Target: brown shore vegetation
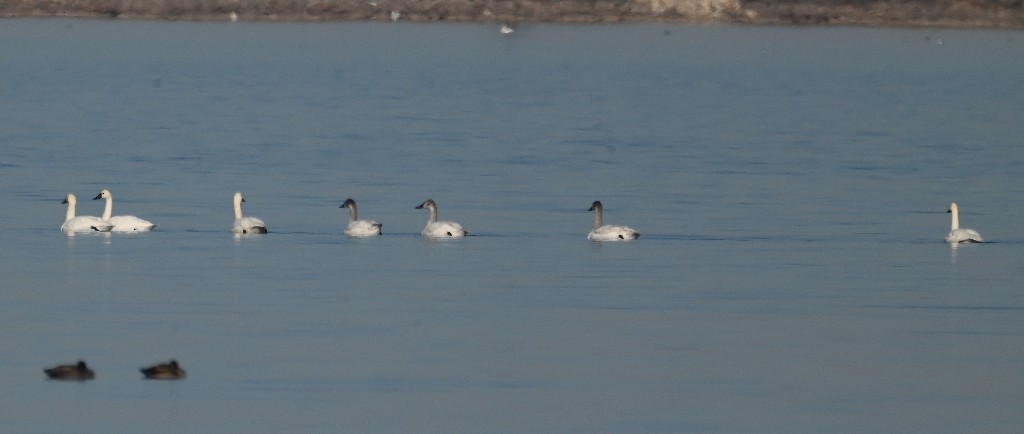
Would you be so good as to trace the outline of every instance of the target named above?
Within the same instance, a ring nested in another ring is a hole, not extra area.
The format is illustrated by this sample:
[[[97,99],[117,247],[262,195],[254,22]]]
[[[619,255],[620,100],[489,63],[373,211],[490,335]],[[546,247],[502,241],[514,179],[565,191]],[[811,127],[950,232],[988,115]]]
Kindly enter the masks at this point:
[[[177,20],[300,21],[406,20],[411,21],[481,21],[511,23],[526,22],[659,22],[824,25],[974,27],[979,28],[1024,28],[1024,0],[530,0],[7,0],[0,2],[0,17],[72,17]]]

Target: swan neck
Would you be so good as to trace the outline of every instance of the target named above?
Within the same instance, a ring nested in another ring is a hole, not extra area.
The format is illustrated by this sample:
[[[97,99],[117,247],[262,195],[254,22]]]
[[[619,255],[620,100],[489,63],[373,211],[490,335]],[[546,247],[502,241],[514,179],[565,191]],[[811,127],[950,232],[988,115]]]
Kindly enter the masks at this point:
[[[952,208],[950,209],[951,215],[951,230],[955,230],[959,229],[959,224],[958,209],[956,208]]]
[[[428,221],[428,223],[434,223],[438,221],[438,213],[436,207],[437,206],[429,206],[428,209],[430,213]]]
[[[242,218],[241,202],[240,198],[236,197],[234,200],[234,214],[235,220],[238,220]]]
[[[350,210],[349,222],[354,222],[358,220],[358,214],[357,205],[353,202],[354,203],[350,203],[348,207]]]
[[[72,201],[68,201],[66,213],[66,217],[65,221],[67,221],[75,218],[76,214],[76,204]]]
[[[112,197],[108,196],[105,200],[105,204],[104,211],[101,219],[105,221],[110,219],[112,214]]]
[[[594,209],[594,225],[593,229],[597,229],[604,225],[603,224],[602,210],[599,206]]]

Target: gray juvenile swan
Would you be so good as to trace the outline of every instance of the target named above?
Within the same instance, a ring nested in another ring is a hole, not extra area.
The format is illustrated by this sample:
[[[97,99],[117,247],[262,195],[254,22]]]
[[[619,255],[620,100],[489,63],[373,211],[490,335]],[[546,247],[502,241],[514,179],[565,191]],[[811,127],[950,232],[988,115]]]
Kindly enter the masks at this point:
[[[265,223],[260,219],[256,217],[243,217],[241,207],[241,203],[245,202],[241,192],[235,192],[233,200],[234,213],[235,219],[232,226],[232,232],[236,234],[263,234],[267,233],[267,228]]]
[[[93,200],[105,199],[106,201],[103,214],[101,218],[105,221],[113,225],[112,232],[125,232],[148,231],[153,230],[157,225],[150,222],[131,215],[112,216],[112,195],[109,190],[103,188]]]
[[[945,239],[947,243],[955,244],[963,242],[976,243],[980,243],[984,241],[978,232],[973,229],[961,229],[959,226],[959,218],[958,205],[953,201],[946,212],[951,214],[951,229]]]
[[[453,238],[462,237],[468,234],[459,223],[448,221],[438,221],[438,215],[436,203],[432,199],[428,199],[415,208],[417,209],[428,209],[430,213],[427,224],[421,233],[424,237],[437,238]]]
[[[381,234],[382,224],[372,220],[359,220],[357,207],[356,203],[353,199],[349,198],[339,208],[349,208],[349,217],[347,226],[344,232],[346,235],[358,237],[376,236]]]
[[[76,216],[76,210],[77,198],[73,193],[68,193],[62,203],[68,205],[67,208],[65,221],[60,228],[62,232],[74,233],[75,232],[110,232],[113,227],[113,225],[97,217],[91,216]]]
[[[592,231],[588,235],[588,240],[597,241],[609,241],[632,240],[639,237],[640,233],[626,226],[612,225],[603,225],[603,204],[599,201],[595,201],[588,211],[594,212],[594,223]]]

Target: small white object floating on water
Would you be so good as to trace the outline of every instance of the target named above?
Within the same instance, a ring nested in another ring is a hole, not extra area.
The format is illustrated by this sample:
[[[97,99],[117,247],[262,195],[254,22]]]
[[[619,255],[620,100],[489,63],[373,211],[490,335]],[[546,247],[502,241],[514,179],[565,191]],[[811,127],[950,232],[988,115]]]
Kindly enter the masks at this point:
[[[499,30],[501,34],[510,34],[515,32],[515,28],[511,25],[507,24],[502,24]]]
[[[233,202],[235,219],[232,228],[232,232],[236,234],[263,234],[267,233],[267,228],[265,223],[260,219],[256,217],[243,217],[241,209],[241,203],[246,201],[240,192],[235,192]]]
[[[597,241],[613,241],[632,240],[636,239],[641,235],[636,231],[626,226],[612,225],[603,225],[603,204],[599,201],[595,201],[588,211],[594,212],[594,224],[593,229],[588,235],[588,240]]]
[[[961,229],[959,226],[959,218],[958,205],[953,201],[946,212],[951,214],[951,229],[945,239],[947,243],[955,244],[963,242],[976,243],[980,243],[984,241],[978,232],[973,229]]]

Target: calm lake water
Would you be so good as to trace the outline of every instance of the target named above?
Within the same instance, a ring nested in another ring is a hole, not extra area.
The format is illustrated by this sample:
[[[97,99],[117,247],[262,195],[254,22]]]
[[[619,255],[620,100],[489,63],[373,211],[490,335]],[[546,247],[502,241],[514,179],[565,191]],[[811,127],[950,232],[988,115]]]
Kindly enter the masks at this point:
[[[615,25],[525,25],[506,37],[493,24],[125,22],[51,19],[0,21],[0,221],[0,416],[6,432],[987,432],[1019,432],[1024,423],[1024,203],[1024,33],[1007,31]],[[79,214],[100,215],[103,203],[89,200],[105,187],[114,193],[114,214],[134,214],[160,225],[153,233],[66,236],[60,232],[66,192],[77,193]],[[419,236],[428,214],[413,208],[428,197],[438,201],[441,218],[460,221],[473,235],[458,241],[429,242]],[[587,209],[597,198],[605,203],[605,222],[629,225],[644,234],[637,242],[596,244],[585,240],[593,220]],[[271,234],[238,238],[229,233],[233,192],[246,194],[245,212],[265,219]],[[357,199],[362,216],[383,222],[384,236],[369,240],[343,236],[346,197]],[[42,368],[82,358],[97,370],[95,382],[46,381]],[[991,243],[949,247],[949,202],[959,202],[963,226],[978,229]],[[143,382],[137,368],[173,357],[190,375],[179,382]]]

